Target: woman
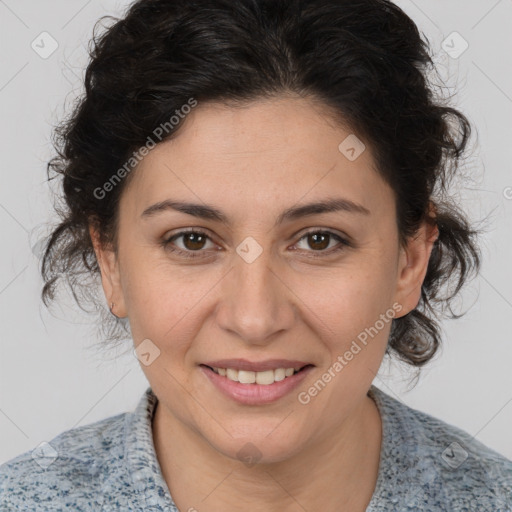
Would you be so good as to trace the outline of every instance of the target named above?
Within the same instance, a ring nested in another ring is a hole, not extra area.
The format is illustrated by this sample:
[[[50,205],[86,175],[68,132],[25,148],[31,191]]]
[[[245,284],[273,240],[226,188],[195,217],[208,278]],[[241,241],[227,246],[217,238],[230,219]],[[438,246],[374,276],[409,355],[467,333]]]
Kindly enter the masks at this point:
[[[62,175],[64,205],[61,222],[48,241],[42,267],[47,304],[64,277],[78,299],[91,297],[92,285],[83,276],[99,277],[112,319],[111,342],[122,339],[125,322],[149,385],[136,410],[62,433],[45,446],[17,457],[0,468],[2,510],[58,510],[283,511],[512,510],[512,463],[457,428],[404,405],[371,384],[385,355],[390,353],[418,369],[433,357],[441,340],[438,318],[480,263],[476,234],[461,211],[451,203],[447,189],[471,132],[465,115],[435,100],[425,75],[431,59],[414,23],[397,6],[385,0],[164,0],[140,0],[96,41],[85,78],[86,95],[59,132],[58,154],[48,169]],[[454,286],[447,295],[440,292],[446,283]]]

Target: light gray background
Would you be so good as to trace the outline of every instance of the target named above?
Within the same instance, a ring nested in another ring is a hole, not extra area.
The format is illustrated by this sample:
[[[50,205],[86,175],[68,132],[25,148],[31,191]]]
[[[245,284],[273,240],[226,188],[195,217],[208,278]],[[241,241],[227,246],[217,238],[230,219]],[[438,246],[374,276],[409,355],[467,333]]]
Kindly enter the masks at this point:
[[[130,2],[106,0],[17,0],[0,0],[1,67],[0,71],[1,151],[0,225],[1,229],[0,283],[0,464],[74,426],[83,425],[133,409],[148,385],[135,357],[131,353],[111,362],[103,359],[87,348],[92,342],[90,320],[67,303],[52,315],[41,305],[38,260],[31,248],[41,236],[41,226],[54,218],[45,173],[46,162],[53,154],[50,139],[51,128],[71,106],[76,95],[80,93],[87,46],[94,22],[103,14],[119,15]],[[487,445],[512,459],[512,342],[509,322],[512,316],[512,187],[512,54],[512,1],[454,0],[445,1],[403,0],[397,2],[414,20],[432,43],[441,74],[458,92],[453,101],[465,113],[476,128],[478,140],[465,165],[474,177],[459,198],[475,220],[492,212],[483,244],[483,274],[469,286],[462,305],[471,309],[462,320],[445,322],[445,343],[441,354],[426,368],[416,388],[407,392],[407,373],[396,365],[384,364],[374,384],[412,407],[420,409],[462,428]],[[441,43],[455,30],[469,43],[469,48],[455,60],[441,50]],[[44,30],[58,42],[58,49],[45,60],[30,47]]]

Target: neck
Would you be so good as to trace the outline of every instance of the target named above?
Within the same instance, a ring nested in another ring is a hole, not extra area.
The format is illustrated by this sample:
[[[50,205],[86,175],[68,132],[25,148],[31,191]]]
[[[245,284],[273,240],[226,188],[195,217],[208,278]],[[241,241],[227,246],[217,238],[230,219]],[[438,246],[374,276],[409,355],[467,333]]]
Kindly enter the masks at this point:
[[[159,401],[153,421],[153,434],[155,449],[162,473],[177,507],[183,511],[207,509],[211,512],[228,512],[238,510],[250,501],[252,511],[273,511],[328,510],[364,512],[371,499],[377,481],[381,443],[381,419],[376,406],[372,399],[366,396],[345,421],[332,432],[310,442],[297,454],[286,460],[274,463],[260,463],[250,466],[219,453],[204,438],[163,409],[163,405]]]

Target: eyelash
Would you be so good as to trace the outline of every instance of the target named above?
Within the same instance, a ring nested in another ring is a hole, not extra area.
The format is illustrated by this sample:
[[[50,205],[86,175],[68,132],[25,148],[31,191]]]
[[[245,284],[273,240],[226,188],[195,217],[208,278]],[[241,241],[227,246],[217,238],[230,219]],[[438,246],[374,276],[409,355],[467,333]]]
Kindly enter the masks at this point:
[[[207,233],[199,229],[192,229],[181,231],[162,241],[161,245],[167,250],[173,253],[175,253],[186,258],[197,258],[202,257],[201,253],[205,252],[204,250],[190,251],[191,250],[186,251],[172,247],[172,241],[185,235],[191,233],[197,234],[205,236],[209,240],[211,240]],[[348,241],[335,233],[328,230],[320,230],[316,229],[304,233],[299,240],[299,242],[311,234],[326,234],[334,238],[340,242],[334,249],[318,251],[306,251],[309,252],[320,252],[321,254],[309,256],[309,257],[318,258],[325,257],[326,254],[330,256],[331,255],[352,246]]]

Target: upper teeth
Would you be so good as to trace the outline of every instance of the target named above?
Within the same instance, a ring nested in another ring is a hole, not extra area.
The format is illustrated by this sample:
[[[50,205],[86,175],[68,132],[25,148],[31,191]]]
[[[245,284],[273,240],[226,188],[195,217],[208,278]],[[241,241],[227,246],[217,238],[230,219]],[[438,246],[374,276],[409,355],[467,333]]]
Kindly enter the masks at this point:
[[[293,375],[295,371],[297,371],[301,368],[280,368],[273,370],[269,370],[258,372],[242,370],[238,370],[230,368],[215,368],[214,366],[213,370],[220,375],[224,376],[233,381],[248,384],[254,383],[266,385],[272,384],[277,381],[281,381],[286,377]]]

